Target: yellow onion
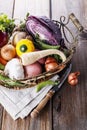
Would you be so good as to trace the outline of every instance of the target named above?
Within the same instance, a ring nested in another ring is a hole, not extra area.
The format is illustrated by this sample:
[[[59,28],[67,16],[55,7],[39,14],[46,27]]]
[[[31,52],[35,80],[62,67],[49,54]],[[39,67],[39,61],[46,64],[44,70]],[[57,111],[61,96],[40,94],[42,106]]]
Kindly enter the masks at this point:
[[[58,65],[58,64],[55,58],[51,57],[48,57],[45,62],[45,68],[47,72],[52,70],[56,68]]]

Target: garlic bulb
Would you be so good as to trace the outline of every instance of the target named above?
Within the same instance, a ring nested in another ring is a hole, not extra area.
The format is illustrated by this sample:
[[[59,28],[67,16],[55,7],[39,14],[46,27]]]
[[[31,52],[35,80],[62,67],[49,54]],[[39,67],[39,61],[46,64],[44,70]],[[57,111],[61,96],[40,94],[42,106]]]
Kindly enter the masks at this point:
[[[19,80],[20,79],[24,79],[24,70],[22,65],[18,58],[14,58],[8,62],[5,67],[4,71],[5,75],[7,75],[9,78]]]

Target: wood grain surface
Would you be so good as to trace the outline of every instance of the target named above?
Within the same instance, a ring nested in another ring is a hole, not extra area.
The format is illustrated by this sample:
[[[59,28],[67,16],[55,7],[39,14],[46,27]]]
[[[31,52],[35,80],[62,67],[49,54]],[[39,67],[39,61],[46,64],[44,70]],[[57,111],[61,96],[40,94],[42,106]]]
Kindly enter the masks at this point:
[[[1,105],[0,106],[0,130],[87,130],[87,41],[82,41],[80,38],[76,52],[72,60],[73,68],[72,67],[72,72],[76,71],[80,71],[82,73],[79,77],[79,82],[77,86],[72,88],[67,82],[67,81],[64,83],[63,88],[60,92],[55,94],[52,99],[48,102],[46,106],[41,112],[37,118],[33,119],[29,118],[31,117],[29,116],[22,120],[20,119],[14,121]],[[64,15],[67,17],[71,12],[75,13],[84,27],[87,27],[87,1],[85,0],[79,0],[75,1],[69,0],[71,1],[65,0],[60,0],[62,1],[54,0],[27,0],[22,0],[24,1],[18,0],[7,0],[9,1],[4,0],[0,0],[0,13],[4,12],[5,13],[11,17],[22,19],[24,18],[27,12],[29,12],[34,15],[45,15],[52,18],[53,19],[59,19],[60,15]]]
[[[55,130],[59,129],[57,130],[86,130],[87,128],[87,95],[86,97],[87,93],[87,73],[86,75],[87,69],[86,65],[87,51],[86,52],[87,45],[87,41],[81,41],[80,39],[80,44],[79,42],[77,50],[74,56],[72,61],[73,65],[73,67],[72,72],[76,71],[80,71],[81,73],[81,75],[79,77],[79,82],[77,86],[76,87],[72,87],[66,83],[65,82],[64,87],[65,87],[61,94],[61,109],[60,113],[57,112],[54,107],[53,111],[53,115],[57,115],[55,116],[53,116],[53,127]],[[56,106],[57,104],[57,100],[58,96],[55,95],[55,98],[53,100],[53,106]]]

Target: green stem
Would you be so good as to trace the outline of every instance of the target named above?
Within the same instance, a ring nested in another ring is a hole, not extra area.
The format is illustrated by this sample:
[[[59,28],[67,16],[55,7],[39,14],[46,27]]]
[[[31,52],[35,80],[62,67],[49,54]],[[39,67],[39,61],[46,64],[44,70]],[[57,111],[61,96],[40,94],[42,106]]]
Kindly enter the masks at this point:
[[[24,84],[18,81],[13,80],[8,77],[1,74],[0,75],[0,80],[1,84],[8,87],[8,88],[12,88],[16,87],[23,88],[24,86]]]
[[[5,66],[0,63],[0,70],[4,70]]]
[[[56,81],[48,80],[49,81],[44,81],[38,84],[36,88],[36,92],[40,91],[40,90],[48,85],[57,85],[58,84],[58,80],[56,83]]]
[[[59,49],[60,47],[60,45],[56,45],[56,46],[45,44],[47,43],[41,40],[37,39],[36,40],[35,45],[39,47],[37,48],[43,49],[41,50],[50,49]]]

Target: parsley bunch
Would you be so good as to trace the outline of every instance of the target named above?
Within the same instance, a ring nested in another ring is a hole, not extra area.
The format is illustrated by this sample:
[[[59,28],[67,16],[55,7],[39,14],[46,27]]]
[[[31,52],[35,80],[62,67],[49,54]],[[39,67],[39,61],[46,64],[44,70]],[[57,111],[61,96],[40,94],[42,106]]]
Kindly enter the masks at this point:
[[[1,31],[9,33],[11,35],[12,32],[15,26],[14,19],[7,18],[9,17],[5,14],[0,14],[0,29]]]

